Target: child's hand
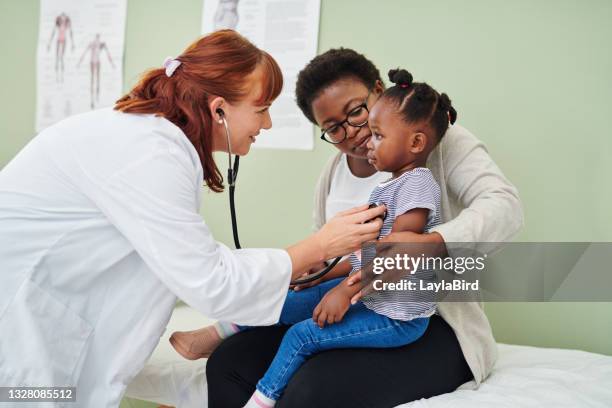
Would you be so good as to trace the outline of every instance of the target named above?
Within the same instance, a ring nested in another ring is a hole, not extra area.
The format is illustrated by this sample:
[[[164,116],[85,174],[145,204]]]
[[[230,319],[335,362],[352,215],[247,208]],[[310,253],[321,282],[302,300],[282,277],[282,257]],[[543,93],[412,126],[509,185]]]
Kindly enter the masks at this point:
[[[345,281],[344,281],[325,294],[323,298],[313,311],[313,320],[321,328],[325,327],[325,323],[331,324],[340,322],[351,305],[350,300],[351,296],[347,291],[345,287]]]

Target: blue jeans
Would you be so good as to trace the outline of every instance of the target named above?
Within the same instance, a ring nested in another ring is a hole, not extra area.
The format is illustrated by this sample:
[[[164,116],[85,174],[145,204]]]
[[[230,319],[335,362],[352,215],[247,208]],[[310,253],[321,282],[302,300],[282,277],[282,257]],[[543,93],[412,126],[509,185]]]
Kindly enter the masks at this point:
[[[270,399],[278,400],[283,392],[292,376],[311,355],[326,350],[342,348],[389,348],[402,346],[415,341],[422,336],[428,326],[429,318],[418,318],[408,321],[393,320],[368,309],[360,302],[351,306],[340,322],[320,328],[312,319],[312,312],[326,293],[341,282],[344,278],[337,278],[297,292],[290,291],[285,302],[278,325],[292,325],[284,337],[278,351],[269,368],[255,387]],[[249,328],[242,326],[241,330]]]

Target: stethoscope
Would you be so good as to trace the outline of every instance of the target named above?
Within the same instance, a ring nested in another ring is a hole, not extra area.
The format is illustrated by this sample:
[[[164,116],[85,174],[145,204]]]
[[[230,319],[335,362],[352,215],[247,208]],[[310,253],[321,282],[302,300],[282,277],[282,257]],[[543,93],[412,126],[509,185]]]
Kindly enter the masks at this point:
[[[232,164],[232,153],[230,138],[230,131],[224,112],[220,107],[215,112],[220,115],[225,130],[228,148],[228,175],[230,212],[231,217],[233,238],[236,249],[241,249],[238,234],[237,219],[236,215],[235,202],[234,198],[236,181],[239,167],[239,156],[236,154]],[[294,280],[289,283],[292,285],[296,285],[305,284],[317,280],[332,270],[343,257],[336,257],[331,263],[325,262],[326,266],[324,269],[299,279]]]

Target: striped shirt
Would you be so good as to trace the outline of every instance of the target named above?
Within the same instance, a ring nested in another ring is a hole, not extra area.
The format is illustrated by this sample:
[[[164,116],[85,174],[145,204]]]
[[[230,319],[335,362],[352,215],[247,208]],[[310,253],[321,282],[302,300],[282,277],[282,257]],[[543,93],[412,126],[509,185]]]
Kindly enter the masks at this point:
[[[432,228],[441,223],[441,197],[440,188],[429,169],[421,167],[405,172],[398,177],[379,184],[370,194],[369,203],[376,203],[385,204],[387,212],[379,237],[384,237],[391,232],[395,219],[413,209],[422,208],[430,210],[424,232],[428,232]],[[393,319],[407,321],[415,318],[431,316],[436,310],[436,304],[433,295],[418,290],[420,280],[427,282],[434,280],[434,272],[430,270],[419,269],[413,274],[407,271],[403,280],[415,282],[417,290],[376,291],[362,298],[364,305],[375,312]],[[349,259],[352,266],[351,274],[361,269],[361,255],[357,253],[352,253]],[[364,255],[364,261],[369,260],[372,256],[369,252]],[[421,254],[412,254],[416,256]]]

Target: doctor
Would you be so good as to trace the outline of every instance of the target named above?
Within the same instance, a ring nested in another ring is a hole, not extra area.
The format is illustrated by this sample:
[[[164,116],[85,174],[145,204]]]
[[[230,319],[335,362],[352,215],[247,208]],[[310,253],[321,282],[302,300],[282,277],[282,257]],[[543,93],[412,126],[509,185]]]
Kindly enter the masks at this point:
[[[209,317],[250,325],[272,325],[278,318],[291,280],[322,261],[347,253],[377,235],[381,222],[362,223],[381,214],[385,208],[367,210],[363,207],[341,213],[314,235],[288,248],[232,250],[215,240],[199,214],[201,183],[217,193],[223,189],[221,174],[213,159],[213,151],[229,151],[223,118],[231,129],[231,151],[245,156],[260,130],[272,127],[268,109],[282,88],[282,75],[274,59],[234,32],[226,29],[201,38],[177,58],[166,61],[164,68],[149,70],[134,88],[117,102],[115,109],[104,109],[68,118],[38,134],[0,173],[0,386],[76,386],[77,406],[118,406],[126,385],[138,373],[160,339],[178,297]]]

